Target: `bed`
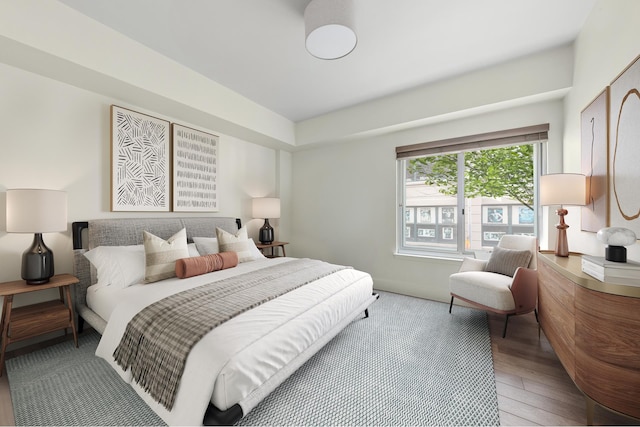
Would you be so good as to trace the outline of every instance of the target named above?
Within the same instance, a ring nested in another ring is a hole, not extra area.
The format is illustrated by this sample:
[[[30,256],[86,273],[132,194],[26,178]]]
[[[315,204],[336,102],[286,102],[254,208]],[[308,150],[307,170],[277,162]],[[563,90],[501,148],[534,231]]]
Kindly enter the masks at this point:
[[[74,273],[80,281],[73,290],[80,331],[86,322],[102,335],[96,354],[105,359],[161,418],[170,425],[219,424],[228,425],[245,415],[354,319],[368,316],[368,307],[376,298],[370,274],[350,268],[340,268],[239,314],[216,327],[198,340],[189,353],[170,409],[156,400],[148,390],[133,379],[129,369],[124,370],[113,357],[131,320],[144,308],[160,301],[174,293],[190,289],[201,289],[207,284],[241,280],[308,261],[285,257],[270,259],[260,256],[231,268],[183,279],[170,278],[149,284],[135,284],[122,288],[98,284],[96,269],[84,255],[90,250],[103,246],[119,251],[123,248],[135,248],[141,246],[143,230],[165,240],[185,228],[191,257],[199,255],[193,238],[216,238],[216,226],[233,234],[242,227],[239,219],[225,217],[147,218],[143,219],[104,219],[73,223]]]

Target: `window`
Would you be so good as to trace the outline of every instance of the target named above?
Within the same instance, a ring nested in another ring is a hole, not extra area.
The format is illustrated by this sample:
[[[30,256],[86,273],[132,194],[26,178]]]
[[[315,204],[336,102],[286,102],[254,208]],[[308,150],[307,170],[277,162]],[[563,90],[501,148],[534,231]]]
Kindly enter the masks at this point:
[[[536,213],[534,199],[539,151],[539,142],[546,141],[548,125],[530,127],[396,148],[399,174],[398,198],[399,202],[398,243],[398,252],[413,254],[446,254],[458,256],[469,252],[486,250],[496,245],[503,234],[519,234],[536,235]]]

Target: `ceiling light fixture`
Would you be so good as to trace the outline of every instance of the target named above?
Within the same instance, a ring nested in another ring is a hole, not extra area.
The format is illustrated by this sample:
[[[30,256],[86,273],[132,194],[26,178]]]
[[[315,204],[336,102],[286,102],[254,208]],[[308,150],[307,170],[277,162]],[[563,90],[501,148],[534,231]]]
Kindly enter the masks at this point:
[[[353,0],[312,0],[306,8],[304,14],[307,52],[320,59],[336,59],[346,56],[355,48],[357,41],[353,16]]]

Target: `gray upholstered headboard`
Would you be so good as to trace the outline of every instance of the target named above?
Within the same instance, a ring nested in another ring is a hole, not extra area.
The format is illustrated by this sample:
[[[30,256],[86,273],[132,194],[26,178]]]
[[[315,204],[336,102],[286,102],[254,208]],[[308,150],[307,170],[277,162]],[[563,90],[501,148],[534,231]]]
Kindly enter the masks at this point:
[[[84,255],[86,251],[99,246],[123,246],[143,244],[143,231],[147,231],[163,239],[167,239],[180,230],[186,228],[188,243],[193,242],[193,237],[216,237],[216,226],[235,234],[241,226],[241,219],[226,217],[174,217],[168,218],[99,219],[83,222],[75,222],[72,225],[74,250],[74,275],[79,278],[79,283],[75,285],[74,295],[76,311],[80,318],[87,321],[101,333],[104,326],[104,321],[86,306],[86,289],[96,281],[96,275],[89,262]]]

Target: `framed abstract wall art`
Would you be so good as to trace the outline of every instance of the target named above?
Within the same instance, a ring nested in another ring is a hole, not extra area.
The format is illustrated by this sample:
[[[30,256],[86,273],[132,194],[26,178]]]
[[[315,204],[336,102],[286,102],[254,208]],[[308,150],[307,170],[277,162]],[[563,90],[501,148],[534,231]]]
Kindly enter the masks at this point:
[[[120,107],[111,105],[111,154],[112,158],[111,181],[111,211],[170,211],[170,145],[169,122],[157,118]]]
[[[587,189],[586,187],[587,202],[585,206],[581,208],[581,227],[582,231],[596,232],[600,229],[607,226],[609,222],[608,154],[609,128],[609,90],[607,86],[581,113],[581,171],[586,177]]]
[[[218,151],[219,137],[215,135],[173,123],[172,127],[173,149],[173,211],[188,212],[214,212],[219,211],[217,181]]]
[[[640,179],[640,55],[610,84],[610,125],[609,158],[610,221],[611,226],[625,227],[634,231],[636,235],[640,235],[640,192],[637,187]]]

